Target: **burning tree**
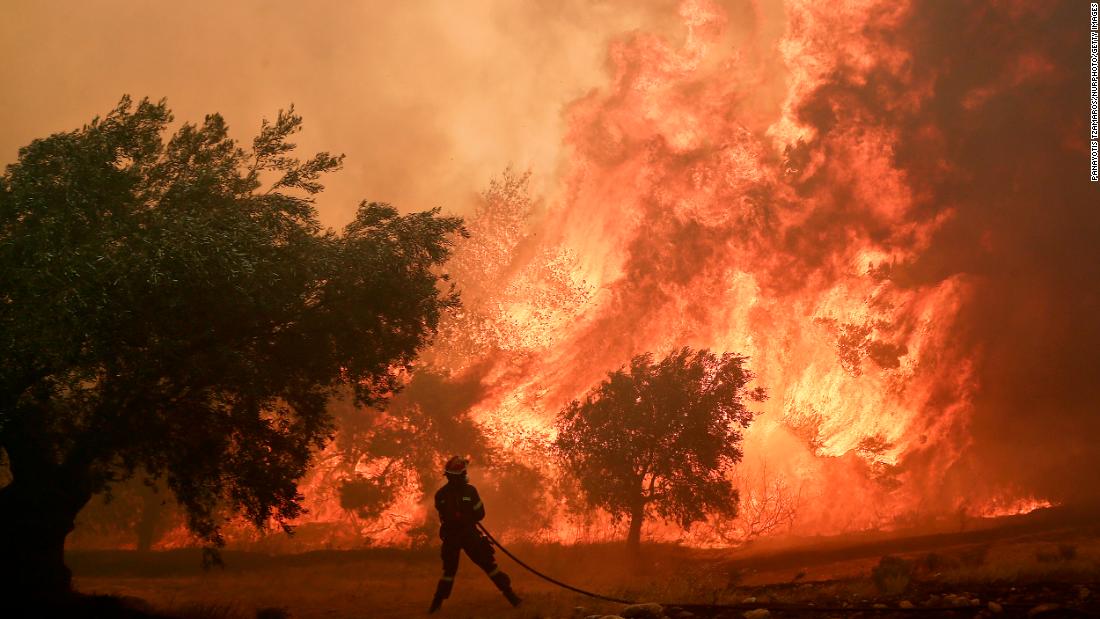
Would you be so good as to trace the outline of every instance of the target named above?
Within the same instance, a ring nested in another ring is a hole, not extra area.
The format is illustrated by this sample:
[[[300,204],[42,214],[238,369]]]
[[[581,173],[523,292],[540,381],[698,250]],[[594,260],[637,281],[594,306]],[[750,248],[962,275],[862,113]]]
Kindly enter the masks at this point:
[[[471,455],[479,463],[492,462],[493,450],[477,424],[469,415],[469,408],[485,395],[481,372],[474,371],[450,378],[430,367],[421,367],[385,409],[366,416],[344,405],[337,410],[339,432],[334,443],[337,465],[332,472],[338,479],[340,506],[366,520],[377,517],[399,497],[403,484],[415,480],[421,495],[430,497],[441,476],[440,465],[452,452]],[[366,464],[375,464],[373,474],[364,475],[361,469]]]
[[[187,514],[189,527],[209,544],[220,544],[219,521],[223,506],[234,509],[259,528],[273,520],[283,526],[302,512],[297,484],[314,450],[326,443],[334,429],[327,402],[338,389],[350,389],[361,406],[385,401],[439,322],[440,313],[458,302],[441,284],[440,267],[462,222],[433,211],[402,216],[388,205],[364,202],[342,234],[321,230],[313,204],[323,174],[339,168],[342,159],[323,152],[303,162],[293,157],[291,138],[302,122],[292,109],[263,124],[249,151],[237,146],[220,115],[209,115],[201,125],[183,124],[166,144],[162,139],[172,118],[165,104],[123,99],[114,111],[82,128],[31,142],[0,178],[0,442],[12,479],[0,492],[0,584],[21,593],[66,591],[71,580],[63,559],[64,543],[77,514],[94,494],[135,475],[163,480]]]
[[[576,476],[589,506],[605,509],[616,519],[629,517],[628,547],[638,549],[644,518],[655,515],[687,527],[712,512],[736,514],[738,495],[729,478],[731,467],[741,459],[741,432],[753,419],[743,400],[761,401],[766,397],[762,388],[747,389],[754,375],[745,367],[746,357],[730,353],[719,355],[705,349],[696,351],[684,346],[656,363],[650,353],[635,356],[628,366],[613,372],[581,401],[574,400],[559,413],[554,448],[564,469]]]

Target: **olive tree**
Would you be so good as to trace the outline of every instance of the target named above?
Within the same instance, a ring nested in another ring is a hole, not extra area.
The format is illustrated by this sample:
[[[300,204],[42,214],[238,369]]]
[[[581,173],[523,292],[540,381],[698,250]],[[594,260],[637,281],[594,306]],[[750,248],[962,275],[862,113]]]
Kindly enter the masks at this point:
[[[431,211],[402,215],[389,205],[364,202],[341,233],[322,229],[313,204],[324,174],[340,168],[342,158],[324,153],[300,161],[290,140],[302,121],[291,109],[264,123],[248,149],[235,142],[219,114],[170,131],[171,115],[165,103],[123,99],[114,110],[80,129],[32,141],[0,177],[0,452],[10,468],[10,482],[0,489],[0,584],[17,592],[67,591],[71,579],[63,559],[64,542],[78,512],[92,496],[138,473],[166,485],[187,513],[189,527],[209,544],[220,544],[219,518],[229,508],[258,526],[287,523],[302,513],[297,485],[314,450],[328,441],[334,428],[326,404],[336,391],[352,389],[360,406],[379,406],[398,388],[400,378],[435,331],[441,313],[458,302],[438,267],[446,261],[455,234],[464,234],[460,220]]]
[[[638,549],[643,521],[650,515],[673,521],[686,528],[713,512],[736,515],[738,495],[730,479],[731,468],[741,459],[741,431],[749,425],[754,415],[745,407],[746,400],[763,401],[764,390],[747,388],[754,375],[745,367],[746,357],[730,353],[717,355],[707,350],[694,350],[684,347],[655,362],[651,354],[637,355],[628,366],[612,372],[581,400],[574,400],[559,413],[554,448],[563,469],[575,476],[588,506],[607,510],[615,519],[629,518],[628,547]]]

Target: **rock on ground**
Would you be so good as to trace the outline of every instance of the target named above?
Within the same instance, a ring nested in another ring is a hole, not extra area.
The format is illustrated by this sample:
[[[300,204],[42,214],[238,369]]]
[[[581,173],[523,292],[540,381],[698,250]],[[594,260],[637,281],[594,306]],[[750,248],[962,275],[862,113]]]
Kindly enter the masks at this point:
[[[944,595],[942,599],[944,604],[953,607],[962,607],[971,605],[970,598],[964,595],[950,593]]]
[[[654,603],[642,603],[628,606],[619,613],[625,619],[661,619],[664,615],[664,608],[660,604]]]

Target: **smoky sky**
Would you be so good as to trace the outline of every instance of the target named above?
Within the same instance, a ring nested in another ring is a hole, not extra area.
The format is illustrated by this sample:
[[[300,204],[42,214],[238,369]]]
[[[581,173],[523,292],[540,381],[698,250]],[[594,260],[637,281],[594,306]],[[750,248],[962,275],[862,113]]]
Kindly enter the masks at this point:
[[[543,188],[555,177],[560,161],[561,110],[572,100],[603,82],[607,40],[640,26],[660,30],[673,4],[606,1],[510,2],[505,0],[396,2],[324,2],[272,1],[159,3],[118,0],[82,2],[14,0],[0,8],[0,85],[0,164],[14,161],[19,146],[54,132],[73,129],[110,110],[122,95],[167,99],[177,121],[201,122],[205,113],[224,114],[236,139],[248,143],[262,119],[293,103],[306,122],[298,140],[302,153],[324,150],[347,154],[344,169],[328,178],[328,189],[319,202],[323,223],[336,226],[349,221],[359,200],[388,201],[404,211],[441,207],[455,213],[468,208],[471,198],[507,166],[534,171]]]

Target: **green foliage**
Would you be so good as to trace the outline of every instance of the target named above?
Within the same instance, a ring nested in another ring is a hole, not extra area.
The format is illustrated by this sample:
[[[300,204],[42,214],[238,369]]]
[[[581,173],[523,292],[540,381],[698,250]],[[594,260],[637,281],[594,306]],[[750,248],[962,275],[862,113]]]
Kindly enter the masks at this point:
[[[728,353],[719,356],[707,350],[696,351],[685,347],[656,362],[649,353],[633,357],[629,366],[613,372],[590,393],[564,407],[557,420],[558,435],[553,446],[563,467],[576,477],[589,506],[607,510],[614,518],[631,517],[633,526],[641,527],[639,518],[652,514],[688,527],[711,511],[734,514],[738,496],[727,474],[741,458],[741,430],[749,425],[754,415],[745,408],[744,400],[763,401],[763,389],[746,389],[753,376],[744,366],[746,357]]]
[[[80,129],[31,142],[0,178],[0,403],[0,445],[9,457],[15,482],[60,478],[94,494],[140,470],[165,482],[188,513],[191,529],[211,542],[219,542],[217,508],[229,504],[259,527],[272,519],[284,524],[301,513],[296,483],[306,469],[312,451],[330,439],[334,423],[325,406],[337,389],[352,390],[359,405],[380,405],[398,388],[400,378],[436,329],[441,312],[458,303],[440,271],[462,222],[434,211],[402,215],[388,205],[364,202],[342,234],[322,230],[313,204],[324,174],[340,168],[342,157],[322,153],[301,162],[289,140],[302,123],[291,107],[263,126],[248,151],[233,141],[221,116],[209,114],[201,125],[185,124],[164,142],[172,117],[165,103],[123,99],[114,110]]]

